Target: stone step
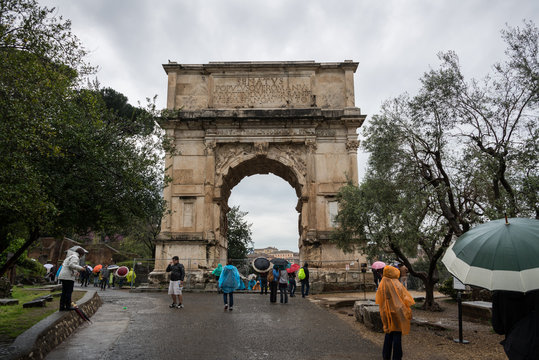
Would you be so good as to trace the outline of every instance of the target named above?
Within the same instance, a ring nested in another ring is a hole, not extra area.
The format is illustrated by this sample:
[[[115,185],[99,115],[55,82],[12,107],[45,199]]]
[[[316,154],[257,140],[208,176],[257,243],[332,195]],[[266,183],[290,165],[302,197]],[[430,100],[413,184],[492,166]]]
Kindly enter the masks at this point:
[[[45,307],[46,305],[47,300],[45,299],[37,299],[23,304],[23,308],[40,307]]]
[[[2,298],[4,299],[0,299],[0,306],[4,306],[17,305],[19,304],[19,300],[17,299],[6,299]]]

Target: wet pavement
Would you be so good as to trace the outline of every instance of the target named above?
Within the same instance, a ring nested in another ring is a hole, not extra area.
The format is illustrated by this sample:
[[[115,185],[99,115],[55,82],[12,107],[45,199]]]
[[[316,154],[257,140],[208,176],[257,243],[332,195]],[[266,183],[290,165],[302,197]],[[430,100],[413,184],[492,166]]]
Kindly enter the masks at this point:
[[[348,324],[329,312],[301,297],[291,298],[288,304],[270,304],[269,297],[256,294],[236,294],[234,311],[223,311],[222,295],[203,293],[188,293],[184,295],[185,309],[169,309],[170,297],[163,293],[130,293],[126,291],[111,290],[99,293],[105,303],[92,318],[93,323],[84,325],[48,355],[46,359],[157,359],[168,358],[191,359],[269,359],[277,357],[287,359],[379,359],[382,351],[367,340],[361,338]]]

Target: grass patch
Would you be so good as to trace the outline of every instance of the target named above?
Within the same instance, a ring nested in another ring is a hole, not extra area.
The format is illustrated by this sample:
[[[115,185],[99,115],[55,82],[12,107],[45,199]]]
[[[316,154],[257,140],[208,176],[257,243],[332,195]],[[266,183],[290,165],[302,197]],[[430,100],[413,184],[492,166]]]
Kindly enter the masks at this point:
[[[47,302],[45,307],[23,309],[23,304],[44,295],[55,294],[60,293],[28,288],[22,288],[14,287],[12,292],[13,298],[19,300],[19,304],[12,306],[0,306],[0,343],[10,343],[19,335],[46,317],[55,312],[59,309],[59,297],[54,297],[52,302]],[[78,291],[74,291],[72,297],[73,301],[77,301],[84,296],[85,292]]]

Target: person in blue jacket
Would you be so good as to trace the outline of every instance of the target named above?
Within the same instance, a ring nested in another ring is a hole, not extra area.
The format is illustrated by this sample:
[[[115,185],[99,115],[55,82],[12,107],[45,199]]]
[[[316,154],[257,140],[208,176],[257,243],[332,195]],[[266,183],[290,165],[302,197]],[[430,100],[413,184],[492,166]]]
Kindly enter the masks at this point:
[[[226,265],[223,269],[219,279],[219,288],[223,291],[224,305],[224,310],[232,311],[234,303],[233,302],[233,295],[234,291],[240,287],[240,282],[241,282],[239,273],[236,267],[230,264],[229,260]]]

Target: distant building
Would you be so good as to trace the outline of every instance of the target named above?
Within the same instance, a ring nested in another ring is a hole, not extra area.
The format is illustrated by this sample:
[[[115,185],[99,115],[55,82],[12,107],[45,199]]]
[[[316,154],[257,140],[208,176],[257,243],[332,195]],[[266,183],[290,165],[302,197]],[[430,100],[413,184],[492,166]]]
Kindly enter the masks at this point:
[[[253,250],[255,251],[247,256],[250,261],[254,260],[256,258],[260,257],[264,257],[270,260],[275,258],[279,258],[287,260],[290,262],[299,262],[299,253],[288,250],[280,250],[274,247],[267,247]]]

